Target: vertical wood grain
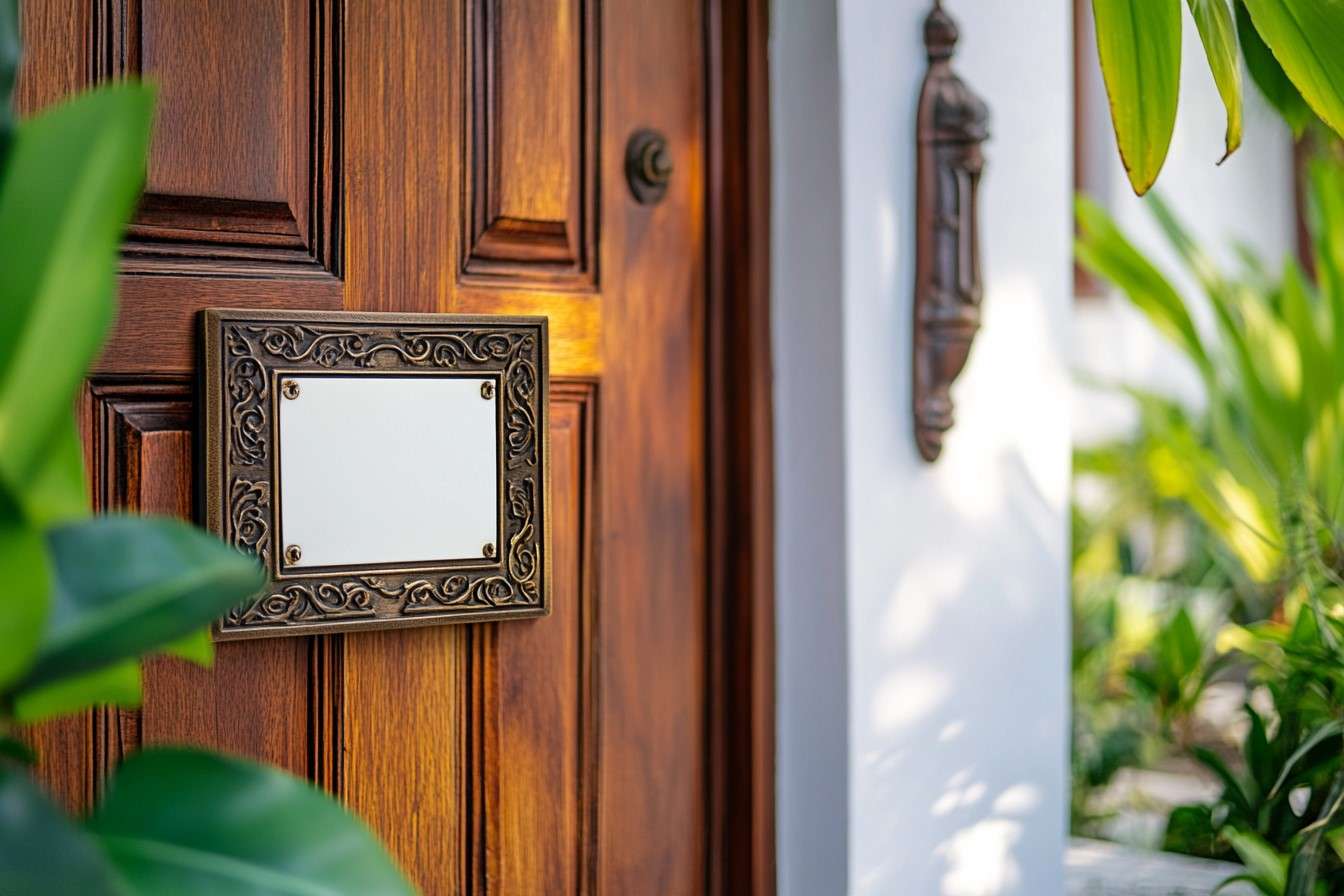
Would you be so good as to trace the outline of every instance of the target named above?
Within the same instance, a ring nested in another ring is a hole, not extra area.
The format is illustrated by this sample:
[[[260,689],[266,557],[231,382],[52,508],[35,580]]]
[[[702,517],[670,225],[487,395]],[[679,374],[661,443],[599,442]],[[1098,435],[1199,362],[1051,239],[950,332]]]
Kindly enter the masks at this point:
[[[599,405],[601,735],[597,845],[599,892],[702,896],[706,884],[705,641],[705,349],[703,19],[698,4],[652,4],[637,0],[608,0],[604,5],[602,135],[602,253],[603,375]],[[666,134],[675,171],[665,198],[657,205],[637,205],[629,198],[620,164],[627,136],[642,125]]]
[[[449,136],[456,19],[450,5],[426,0],[390,5],[353,0],[347,5],[347,71],[359,74],[345,78],[346,121],[360,123],[346,131],[346,308],[354,310],[436,311],[447,307],[457,268],[451,251],[455,203],[449,193],[450,165],[454,160]],[[384,632],[368,632],[342,640],[340,694],[343,743],[339,754],[343,800],[367,821],[425,894],[471,892],[471,807],[467,781],[471,710],[470,627],[447,626]]]
[[[589,384],[559,382],[552,387],[551,434],[553,565],[553,613],[547,620],[495,626],[491,690],[494,704],[488,722],[499,728],[486,759],[488,809],[497,819],[498,848],[492,851],[499,864],[490,893],[590,894],[596,749],[593,651],[595,612],[589,547],[591,530],[593,391]]]

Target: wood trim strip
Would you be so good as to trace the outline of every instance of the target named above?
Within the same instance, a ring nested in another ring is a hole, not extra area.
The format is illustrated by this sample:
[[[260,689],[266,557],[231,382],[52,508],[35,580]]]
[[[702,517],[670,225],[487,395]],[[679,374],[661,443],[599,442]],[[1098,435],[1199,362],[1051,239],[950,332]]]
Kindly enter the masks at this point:
[[[708,113],[707,170],[709,491],[708,711],[708,892],[712,896],[768,896],[775,893],[775,725],[773,435],[770,325],[770,195],[768,27],[768,0],[711,0],[707,3]]]

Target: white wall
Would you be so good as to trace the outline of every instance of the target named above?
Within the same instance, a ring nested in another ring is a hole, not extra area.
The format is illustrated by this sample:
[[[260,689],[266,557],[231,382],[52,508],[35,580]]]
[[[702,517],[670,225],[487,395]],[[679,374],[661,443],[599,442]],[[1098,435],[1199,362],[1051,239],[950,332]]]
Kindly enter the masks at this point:
[[[1220,166],[1215,164],[1224,152],[1225,112],[1206,64],[1189,8],[1185,9],[1182,76],[1177,124],[1167,161],[1155,188],[1184,221],[1199,243],[1230,270],[1236,270],[1232,246],[1238,241],[1254,248],[1273,271],[1295,247],[1291,140],[1286,127],[1245,76],[1244,138],[1241,148]],[[1109,381],[1136,382],[1196,403],[1200,391],[1196,376],[1173,350],[1121,296],[1111,295],[1078,303],[1073,343],[1075,367]],[[1153,221],[1144,201],[1133,195],[1117,153],[1090,31],[1081,48],[1087,55],[1087,116],[1083,124],[1093,168],[1087,192],[1109,209],[1124,230],[1190,296],[1198,291]],[[1119,397],[1079,386],[1075,391],[1074,438],[1082,444],[1121,433],[1134,422],[1133,405]]]
[[[820,0],[778,0],[772,8],[772,277],[774,292],[777,582],[777,818],[780,891],[785,896],[828,896],[842,893],[847,872],[848,778],[848,724],[843,411],[842,254],[839,76],[834,5]]]
[[[935,466],[918,459],[911,434],[909,389],[915,103],[924,65],[920,30],[929,2],[897,0],[779,0],[772,6],[775,219],[774,258],[778,472],[780,677],[780,890],[785,896],[1059,894],[1066,811],[1067,671],[1066,531],[1069,457],[1067,344],[1070,336],[1070,26],[1067,0],[1026,4],[965,0],[947,3],[964,32],[956,66],[994,110],[982,198],[985,273],[984,326],[955,394],[959,421]],[[846,804],[823,792],[840,739],[833,700],[847,692]],[[839,96],[839,192],[827,168],[835,96]],[[842,240],[838,284],[831,268],[834,238],[817,247],[807,240],[830,232],[838,210]],[[837,539],[844,545],[839,569],[814,569],[810,549],[821,544],[823,565]],[[843,624],[847,674],[832,668],[835,621]],[[843,466],[843,488],[833,493],[836,458]],[[843,872],[831,871],[837,847],[845,856]],[[839,84],[828,74],[838,47]],[[820,855],[827,874],[813,873]]]

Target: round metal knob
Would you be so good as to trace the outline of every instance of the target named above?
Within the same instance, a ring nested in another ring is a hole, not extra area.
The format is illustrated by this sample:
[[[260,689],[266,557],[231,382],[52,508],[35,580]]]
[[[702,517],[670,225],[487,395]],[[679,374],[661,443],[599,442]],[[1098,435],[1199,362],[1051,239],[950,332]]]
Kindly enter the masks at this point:
[[[641,204],[653,204],[662,199],[666,192],[673,170],[673,165],[666,138],[659,132],[648,129],[640,129],[630,136],[627,144],[625,164],[627,180],[633,197]]]

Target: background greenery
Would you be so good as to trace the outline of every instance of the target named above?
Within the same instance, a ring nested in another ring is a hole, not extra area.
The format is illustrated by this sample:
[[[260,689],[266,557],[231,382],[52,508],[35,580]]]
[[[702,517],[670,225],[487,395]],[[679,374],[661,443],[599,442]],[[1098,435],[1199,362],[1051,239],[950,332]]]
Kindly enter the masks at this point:
[[[114,315],[118,244],[141,189],[154,97],[151,87],[128,82],[89,92],[19,123],[9,102],[20,58],[16,0],[0,1],[0,387],[0,612],[0,896],[37,894],[405,894],[412,889],[368,830],[319,790],[276,769],[196,750],[155,748],[133,755],[116,770],[91,818],[71,819],[34,784],[28,764],[35,758],[19,736],[19,725],[108,703],[132,707],[140,701],[140,658],[164,652],[208,665],[213,651],[206,625],[265,584],[256,562],[182,521],[141,517],[90,515],[73,403]]]

